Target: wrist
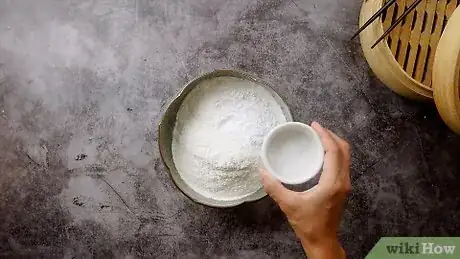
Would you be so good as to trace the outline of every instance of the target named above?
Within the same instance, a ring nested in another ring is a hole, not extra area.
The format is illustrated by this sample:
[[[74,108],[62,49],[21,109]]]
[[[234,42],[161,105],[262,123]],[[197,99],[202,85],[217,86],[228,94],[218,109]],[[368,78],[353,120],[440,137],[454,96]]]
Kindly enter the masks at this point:
[[[301,238],[301,242],[305,252],[309,258],[314,259],[345,259],[345,252],[340,244],[336,235],[326,236],[315,238],[311,238],[305,237]]]

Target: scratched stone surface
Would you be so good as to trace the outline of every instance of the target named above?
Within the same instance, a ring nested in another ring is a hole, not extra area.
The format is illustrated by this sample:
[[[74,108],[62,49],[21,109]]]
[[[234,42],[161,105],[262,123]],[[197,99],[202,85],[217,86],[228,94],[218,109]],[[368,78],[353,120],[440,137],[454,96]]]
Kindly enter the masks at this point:
[[[303,258],[304,254],[299,242],[277,206],[268,198],[232,209],[214,209],[195,204],[176,189],[161,163],[158,149],[157,124],[167,104],[186,82],[202,73],[221,68],[237,68],[256,75],[271,84],[290,107],[296,120],[309,123],[315,119],[350,141],[353,151],[351,192],[340,229],[340,238],[350,258],[363,258],[381,236],[441,236],[460,235],[460,139],[443,124],[432,104],[420,104],[398,97],[375,78],[363,58],[358,40],[348,41],[356,28],[361,1],[313,0],[260,0],[256,1],[194,0],[0,0],[0,155],[0,257],[85,258]]]

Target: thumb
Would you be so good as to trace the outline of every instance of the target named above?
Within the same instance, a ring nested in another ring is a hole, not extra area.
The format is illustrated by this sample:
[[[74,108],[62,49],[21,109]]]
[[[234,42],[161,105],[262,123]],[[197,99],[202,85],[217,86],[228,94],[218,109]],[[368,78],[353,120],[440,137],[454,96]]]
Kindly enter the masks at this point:
[[[284,187],[280,181],[279,181],[263,169],[260,169],[261,180],[264,187],[264,189],[267,193],[275,202],[279,204],[283,204],[287,203],[286,201],[291,197],[294,192]]]

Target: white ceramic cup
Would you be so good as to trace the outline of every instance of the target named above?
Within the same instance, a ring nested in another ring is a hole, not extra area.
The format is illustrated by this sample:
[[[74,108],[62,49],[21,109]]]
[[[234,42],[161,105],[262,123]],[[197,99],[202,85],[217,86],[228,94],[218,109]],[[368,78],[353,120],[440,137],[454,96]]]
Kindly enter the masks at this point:
[[[262,147],[261,158],[263,166],[267,172],[285,184],[295,185],[305,183],[316,176],[321,171],[324,160],[324,148],[318,135],[311,127],[305,124],[297,122],[289,122],[280,125],[272,129],[266,136]]]

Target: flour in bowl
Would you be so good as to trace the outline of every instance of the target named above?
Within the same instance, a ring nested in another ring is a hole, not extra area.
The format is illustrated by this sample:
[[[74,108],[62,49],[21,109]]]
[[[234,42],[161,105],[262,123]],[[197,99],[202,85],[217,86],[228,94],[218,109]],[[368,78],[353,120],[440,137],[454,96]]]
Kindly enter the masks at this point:
[[[261,188],[258,171],[259,157],[265,135],[274,127],[287,121],[280,106],[268,90],[261,86],[248,81],[232,77],[218,77],[204,81],[188,94],[177,114],[176,123],[173,134],[172,151],[175,165],[182,179],[195,191],[206,197],[218,200],[236,200],[252,194]]]

